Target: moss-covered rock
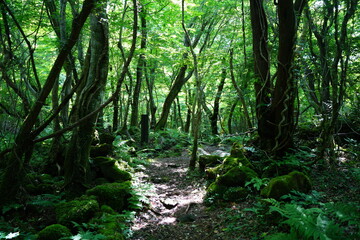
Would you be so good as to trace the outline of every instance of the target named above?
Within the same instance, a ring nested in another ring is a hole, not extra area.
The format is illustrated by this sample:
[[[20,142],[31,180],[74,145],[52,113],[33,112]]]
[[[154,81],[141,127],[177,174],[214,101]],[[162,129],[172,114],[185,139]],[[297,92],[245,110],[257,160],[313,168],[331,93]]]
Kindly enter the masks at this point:
[[[234,187],[238,186],[243,187],[247,181],[249,181],[253,178],[258,177],[257,173],[251,169],[247,167],[243,166],[240,167],[238,166],[232,168],[224,174],[219,176],[217,179],[217,182],[222,185],[230,187]]]
[[[94,159],[94,161],[95,165],[99,167],[104,177],[110,180],[117,182],[122,182],[131,180],[132,178],[131,174],[128,172],[132,169],[131,168],[127,163],[123,161],[119,161],[112,158],[106,157],[98,157]]]
[[[248,191],[245,188],[241,187],[231,187],[226,190],[226,191],[223,195],[223,199],[227,201],[236,202],[240,202],[245,200],[248,195]]]
[[[30,173],[26,175],[25,180],[24,188],[28,193],[36,195],[48,193],[50,194],[54,192],[55,190],[54,185],[53,187],[54,182],[53,178],[51,175],[47,174]]]
[[[303,173],[297,171],[293,171],[287,175],[279,176],[274,178],[270,180],[269,184],[263,190],[262,188],[261,195],[264,197],[269,198],[280,199],[281,196],[288,194],[293,190],[306,193],[310,191],[312,187],[309,177]]]
[[[231,158],[232,157],[239,158],[245,158],[245,154],[244,156],[245,151],[243,145],[239,143],[235,143],[237,142],[233,143],[230,153]]]
[[[54,224],[49,226],[48,226],[42,230],[38,233],[38,240],[56,240],[60,239],[64,237],[69,237],[72,235],[69,229],[66,227],[60,224]]]
[[[199,158],[199,169],[204,172],[206,167],[214,166],[221,163],[223,159],[224,158],[216,155],[200,155]]]
[[[229,188],[223,185],[218,184],[218,182],[213,182],[208,186],[207,191],[205,198],[209,198],[222,199],[224,194],[228,189]]]
[[[206,175],[208,179],[216,179],[217,176],[225,173],[231,169],[232,168],[239,165],[239,163],[238,159],[232,157],[228,157],[223,160],[222,164],[212,168],[207,169],[206,171]]]
[[[130,194],[131,188],[131,184],[130,180],[125,182],[119,183],[109,183],[97,186],[91,189],[87,190],[86,194],[89,195],[94,195],[101,204],[105,204],[109,206],[118,212],[119,212],[123,211],[126,207],[128,198],[132,195]]]
[[[78,200],[74,200],[69,202],[61,203],[57,204],[55,208],[57,222],[68,227],[72,227],[72,223],[70,222],[82,223],[86,222],[94,216],[95,214],[99,209],[99,205],[97,201],[97,200],[90,198],[87,196],[83,198]]]
[[[122,233],[122,230],[117,222],[113,221],[105,223],[103,223],[103,227],[100,229],[99,233],[100,233],[107,237],[106,240],[125,240],[125,238]]]
[[[105,143],[103,144],[99,144],[95,146],[91,146],[90,156],[93,158],[95,158],[101,156],[107,156],[112,154],[113,152],[113,145],[111,144]]]

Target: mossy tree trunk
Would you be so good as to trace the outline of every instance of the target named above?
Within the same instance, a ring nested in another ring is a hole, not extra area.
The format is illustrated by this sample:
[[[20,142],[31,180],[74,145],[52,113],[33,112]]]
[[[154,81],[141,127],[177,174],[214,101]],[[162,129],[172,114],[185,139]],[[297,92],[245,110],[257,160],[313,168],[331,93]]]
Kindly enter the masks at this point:
[[[82,28],[90,13],[94,5],[95,0],[85,0],[81,11],[77,17],[73,20],[72,30],[67,42],[60,51],[53,65],[40,93],[22,125],[15,139],[15,142],[12,148],[4,153],[1,160],[3,165],[6,165],[0,180],[0,192],[5,194],[0,194],[0,204],[1,204],[11,201],[15,197],[19,190],[25,173],[24,167],[26,166],[31,157],[34,145],[34,140],[38,135],[40,133],[34,134],[33,128],[49,95],[53,88],[55,82],[59,75],[65,61],[72,48],[76,43]]]
[[[108,33],[108,24],[106,12],[106,1],[102,1],[97,5],[96,9],[90,18],[90,23],[91,37],[89,47],[85,61],[82,76],[82,85],[77,95],[73,112],[73,116],[72,120],[75,121],[84,117],[95,110],[101,105],[102,97],[105,87],[108,72],[109,56]],[[71,140],[68,147],[65,160],[65,185],[72,190],[80,188],[88,183],[89,177],[89,157],[91,144],[98,115],[94,115],[79,126],[73,129]]]

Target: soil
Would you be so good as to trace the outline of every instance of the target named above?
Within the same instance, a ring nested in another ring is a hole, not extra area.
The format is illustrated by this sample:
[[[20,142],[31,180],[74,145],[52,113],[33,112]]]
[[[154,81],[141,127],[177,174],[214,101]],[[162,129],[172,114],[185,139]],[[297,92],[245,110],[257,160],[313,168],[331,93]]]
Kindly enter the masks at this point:
[[[226,223],[227,217],[223,207],[209,208],[204,204],[204,200],[206,185],[206,181],[201,173],[194,171],[189,173],[188,168],[190,157],[189,153],[184,151],[179,157],[157,158],[152,161],[151,165],[146,168],[145,172],[139,174],[140,180],[152,183],[154,187],[154,192],[150,197],[150,205],[148,210],[140,213],[137,217],[132,228],[133,234],[132,240],[149,240],[182,239],[180,240],[195,239],[199,240],[206,239],[236,239],[231,236],[225,236],[224,228]],[[219,148],[207,147],[205,151],[213,152]],[[232,207],[228,204],[227,208]]]

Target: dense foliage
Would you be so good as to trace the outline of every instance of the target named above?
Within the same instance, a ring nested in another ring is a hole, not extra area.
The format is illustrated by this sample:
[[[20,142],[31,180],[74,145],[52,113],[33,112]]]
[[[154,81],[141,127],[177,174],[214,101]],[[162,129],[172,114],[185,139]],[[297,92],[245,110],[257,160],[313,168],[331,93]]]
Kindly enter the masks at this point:
[[[213,203],[239,196],[243,199],[256,196],[278,178],[287,179],[294,171],[310,182],[307,175],[313,167],[325,176],[327,170],[338,171],[359,182],[360,130],[360,63],[359,44],[360,32],[358,0],[280,0],[272,2],[260,0],[240,1],[166,0],[42,0],[0,0],[0,211],[0,239],[17,237],[19,233],[32,239],[38,234],[59,236],[60,229],[67,234],[85,235],[92,239],[121,239],[129,235],[129,223],[134,217],[134,212],[145,208],[149,203],[144,194],[146,186],[139,183],[136,174],[145,168],[149,158],[180,155],[186,149],[191,155],[188,167],[193,170],[197,164],[200,145],[235,144],[230,154],[233,159],[217,156],[214,161],[203,158],[200,168],[213,167],[213,177],[207,201]],[[295,192],[284,201],[278,197],[252,209],[260,218],[276,215],[286,232],[265,237],[269,239],[301,238],[308,239],[337,239],[338,235],[357,238],[354,228],[359,222],[359,218],[350,212],[359,210],[352,199],[343,204],[317,200],[311,203],[300,201],[316,194],[307,190],[302,193]],[[77,202],[93,203],[87,211],[67,221],[60,221],[59,205],[71,204],[67,212],[72,212]],[[298,180],[292,180],[296,187],[281,183],[288,191],[301,189]],[[106,199],[101,198],[99,192],[110,194]],[[29,224],[20,223],[23,216]],[[245,171],[248,176],[239,181]],[[40,224],[36,226],[37,216]]]

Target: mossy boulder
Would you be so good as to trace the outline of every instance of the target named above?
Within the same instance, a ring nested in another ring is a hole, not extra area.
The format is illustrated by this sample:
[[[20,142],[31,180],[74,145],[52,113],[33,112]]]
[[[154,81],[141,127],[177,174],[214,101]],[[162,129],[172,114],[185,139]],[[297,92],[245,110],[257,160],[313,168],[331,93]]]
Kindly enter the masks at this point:
[[[233,143],[230,153],[231,158],[232,157],[239,158],[245,158],[245,154],[244,156],[245,150],[242,144],[238,143],[234,142],[236,143]]]
[[[243,187],[247,181],[249,181],[253,178],[258,177],[257,173],[251,169],[247,167],[243,166],[237,166],[232,168],[224,174],[219,176],[218,175],[217,181],[219,184],[230,187],[236,187],[238,186]]]
[[[72,235],[71,232],[67,227],[60,224],[54,224],[46,227],[38,233],[38,240],[56,240],[60,239],[64,237],[69,237]]]
[[[252,169],[253,167],[249,160],[245,157],[240,158],[232,157],[226,157],[223,161],[221,165],[215,166],[217,167],[207,169],[206,171],[206,175],[208,179],[215,179],[217,176],[222,175],[229,171],[231,169],[238,166],[244,166]]]
[[[24,187],[27,192],[31,194],[37,195],[47,193],[53,193],[55,190],[53,185],[54,181],[52,176],[48,174],[46,174],[28,173],[25,178],[25,183]]]
[[[92,218],[99,209],[99,203],[94,199],[87,196],[76,200],[57,204],[55,208],[57,222],[68,227],[70,227],[73,225],[72,222],[81,223],[87,222],[88,220]]]
[[[127,163],[123,161],[119,161],[112,158],[106,157],[98,157],[94,159],[94,161],[95,165],[99,167],[104,177],[110,180],[117,182],[122,182],[131,180],[132,178],[131,174],[128,172],[132,169],[131,168]]]
[[[245,200],[248,195],[248,190],[242,187],[231,187],[226,190],[226,191],[223,195],[223,199],[227,201],[236,202],[240,202]]]
[[[312,187],[310,180],[308,176],[301,172],[295,171],[293,171],[287,175],[279,176],[274,178],[270,180],[269,184],[263,189],[261,191],[261,195],[264,197],[269,198],[280,199],[281,196],[288,194],[293,190],[301,192],[306,193],[310,191]]]
[[[248,192],[245,188],[241,187],[230,187],[220,184],[216,181],[209,185],[205,198],[209,199],[210,198],[216,199],[218,200],[222,200],[234,202],[240,202],[244,200],[248,196]]]
[[[200,155],[199,158],[199,168],[201,171],[205,171],[205,168],[210,166],[214,166],[221,163],[224,158],[220,156],[214,155]]]
[[[119,183],[118,182],[112,183],[108,183],[101,185],[95,187],[86,191],[86,194],[96,196],[97,200],[102,204],[105,204],[109,206],[118,212],[119,212],[123,211],[126,207],[128,198],[131,197],[130,190],[131,192],[131,184],[130,180],[125,182]]]
[[[109,221],[111,222],[103,223],[103,227],[100,229],[99,233],[104,235],[105,237],[106,235],[106,240],[125,240],[125,238],[122,233],[122,230],[118,223],[119,222],[113,221]]]
[[[93,159],[94,158],[101,156],[105,156],[104,157],[112,154],[114,149],[113,145],[111,144],[106,143],[102,144],[98,144],[94,146],[91,146],[90,155]]]
[[[111,240],[123,240],[125,239],[122,233],[123,231],[123,222],[125,225],[125,217],[114,210],[114,209],[107,205],[102,205],[99,212],[97,214],[89,223],[94,225],[101,226],[98,231],[97,233],[102,235],[104,237],[100,239]]]
[[[207,191],[205,198],[207,198],[211,197],[217,199],[222,199],[224,194],[228,189],[229,188],[223,185],[217,183],[219,182],[213,182],[208,186]]]

